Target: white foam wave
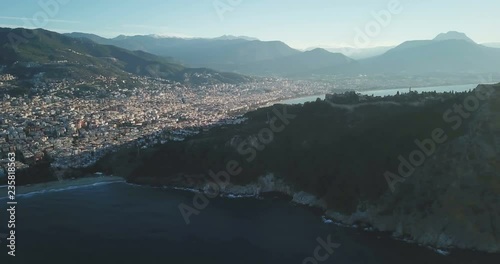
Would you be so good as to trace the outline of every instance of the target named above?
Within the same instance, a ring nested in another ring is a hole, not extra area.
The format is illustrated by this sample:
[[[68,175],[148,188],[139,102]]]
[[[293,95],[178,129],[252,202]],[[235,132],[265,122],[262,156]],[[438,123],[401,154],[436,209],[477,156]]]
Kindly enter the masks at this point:
[[[253,198],[258,197],[254,194],[238,194],[240,195],[234,194],[222,194],[221,197],[232,199],[236,199],[249,198]]]
[[[128,185],[135,187],[149,188],[158,189],[172,190],[188,192],[195,193],[207,193],[201,189],[184,187],[166,186],[157,187],[153,186],[143,185],[131,183],[125,183]],[[224,198],[233,199],[253,198],[260,199],[259,195],[253,194],[238,194],[224,193],[220,193],[219,196]]]
[[[424,246],[429,249],[437,253],[438,254],[445,256],[447,256],[451,254],[451,252],[446,250],[433,247],[429,246],[426,246],[416,242],[417,241],[411,240],[413,239],[406,238],[392,237],[396,240],[404,242],[410,244],[416,244],[419,246]]]
[[[81,185],[69,186],[61,188],[46,189],[37,191],[29,192],[30,193],[20,194],[16,195],[16,198],[23,197],[25,198],[47,193],[60,192],[78,189],[86,188],[105,185],[116,183],[123,183],[126,181],[111,181],[109,182],[99,182],[85,185]],[[0,198],[0,201],[9,199],[7,198],[9,197],[2,197],[4,198]]]
[[[432,249],[437,253],[442,255],[447,256],[451,253],[450,252],[445,250],[439,249],[430,248]]]
[[[328,224],[332,224],[342,227],[352,228],[356,228],[359,226],[355,225],[352,225],[352,226],[341,223],[342,222],[335,221],[331,219],[326,217],[327,216],[322,216],[322,219],[323,223]]]
[[[324,216],[322,216],[322,219],[323,223],[328,224],[332,224],[335,222],[333,220],[329,219]]]

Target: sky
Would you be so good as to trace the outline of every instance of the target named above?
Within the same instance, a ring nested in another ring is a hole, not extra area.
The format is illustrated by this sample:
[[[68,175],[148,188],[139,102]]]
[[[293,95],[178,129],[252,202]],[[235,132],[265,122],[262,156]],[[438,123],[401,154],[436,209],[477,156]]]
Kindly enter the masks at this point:
[[[0,27],[15,27],[42,28],[62,33],[73,32],[93,33],[105,37],[115,37],[119,35],[142,35],[155,34],[165,36],[213,38],[224,35],[249,36],[264,40],[280,40],[295,48],[302,49],[310,47],[347,47],[364,48],[378,46],[393,46],[408,40],[431,39],[440,33],[451,31],[462,31],[478,43],[500,42],[500,14],[500,0],[484,0],[480,2],[471,0],[22,0],[0,0]]]

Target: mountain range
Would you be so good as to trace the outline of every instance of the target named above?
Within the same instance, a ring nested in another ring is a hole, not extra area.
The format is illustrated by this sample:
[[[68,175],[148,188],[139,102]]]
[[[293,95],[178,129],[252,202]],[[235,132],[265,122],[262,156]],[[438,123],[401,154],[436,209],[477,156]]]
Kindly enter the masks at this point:
[[[71,33],[67,35],[78,38],[87,38],[101,44],[113,45],[131,50],[141,50],[161,56],[165,56],[179,63],[193,67],[204,67],[224,71],[229,71],[250,75],[296,77],[306,77],[314,75],[356,74],[415,74],[438,73],[491,73],[500,67],[500,49],[477,44],[464,33],[452,31],[440,35],[431,40],[418,40],[405,42],[395,47],[381,47],[370,49],[354,49],[350,50],[335,48],[329,50],[320,48],[304,51],[294,49],[279,41],[262,41],[246,37],[225,36],[213,39],[201,39],[161,38],[149,36],[120,36],[116,38],[108,39],[94,35],[82,33]],[[358,58],[357,60],[346,56],[343,52]]]
[[[431,40],[418,40],[405,42],[377,56],[365,59],[355,60],[338,52],[334,53],[321,48],[305,51],[296,50],[279,41],[262,41],[247,37],[225,36],[213,39],[193,38],[189,39],[153,36],[120,36],[110,39],[91,34],[79,33],[61,34],[41,29],[33,30],[0,28],[0,65],[12,65],[17,61],[47,63],[53,61],[68,61],[69,65],[49,72],[60,75],[65,73],[79,76],[97,72],[124,76],[131,74],[167,78],[178,81],[184,80],[186,75],[192,75],[196,72],[210,74],[211,82],[226,82],[235,83],[248,80],[244,75],[288,77],[302,78],[314,76],[374,74],[415,75],[443,73],[448,74],[470,73],[474,74],[495,73],[500,67],[500,49],[478,44],[464,34],[457,32],[444,33]],[[28,31],[31,39],[17,43],[17,49],[12,48],[10,35],[22,36]]]
[[[464,34],[456,32],[449,32],[438,35],[434,40],[427,40],[407,41],[379,56],[371,58],[361,61],[363,66],[362,71],[366,73],[391,73],[414,74],[439,73],[490,73],[496,71],[500,68],[500,49],[487,47],[476,43]]]
[[[351,58],[356,60],[360,60],[381,55],[395,47],[393,46],[384,46],[367,48],[343,47],[320,46],[316,47],[312,47],[305,50],[312,50],[317,48],[321,48],[333,53],[342,53],[347,56]]]
[[[194,67],[205,67],[225,71],[232,71],[244,74],[267,76],[301,76],[317,70],[332,69],[345,64],[351,64],[353,60],[339,53],[332,53],[322,49],[303,52],[292,48],[280,41],[263,41],[250,39],[246,37],[223,37],[212,39],[155,38],[149,36],[136,36],[107,39],[92,34],[76,33],[71,33],[67,36],[79,38],[87,38],[101,44],[114,45],[131,50],[142,50],[162,56],[173,58],[182,63]]]
[[[247,80],[250,78],[232,73],[221,73],[207,68],[188,68],[176,63],[172,59],[155,55],[139,50],[133,51],[107,44],[98,44],[100,37],[94,35],[90,38],[74,38],[57,33],[41,29],[36,30],[0,28],[0,65],[5,65],[7,72],[17,73],[16,75],[28,77],[38,72],[22,65],[30,64],[43,65],[43,71],[50,76],[59,77],[71,77],[77,79],[82,79],[97,74],[106,76],[125,77],[132,75],[156,77],[160,77],[177,81],[184,81],[186,76],[195,75],[199,73],[210,75],[208,82],[225,82],[234,83]]]

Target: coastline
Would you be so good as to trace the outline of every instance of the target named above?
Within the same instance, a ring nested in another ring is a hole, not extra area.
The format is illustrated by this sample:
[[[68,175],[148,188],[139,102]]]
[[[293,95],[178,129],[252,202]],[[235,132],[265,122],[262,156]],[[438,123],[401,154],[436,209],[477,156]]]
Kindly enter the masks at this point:
[[[60,181],[54,181],[43,183],[27,185],[16,187],[16,196],[20,196],[38,193],[42,193],[51,192],[83,187],[87,186],[91,186],[99,184],[103,184],[119,182],[125,182],[124,178],[116,176],[104,176],[106,175],[99,176],[95,175],[86,177],[71,179],[67,179]],[[0,186],[0,200],[6,199],[8,195],[7,190],[7,186]]]
[[[287,98],[284,98],[273,101],[273,104],[297,104],[297,103],[293,101],[301,101],[307,98],[311,98],[312,99],[314,97],[318,98],[322,98],[324,99],[327,93],[323,93],[321,94],[316,94],[299,96],[295,96]]]
[[[403,236],[398,236],[393,232],[380,230],[368,223],[355,223],[345,220],[350,216],[344,216],[338,213],[330,211],[322,201],[318,199],[313,195],[302,191],[298,192],[292,190],[291,186],[281,186],[275,189],[268,186],[245,186],[229,184],[225,189],[219,192],[218,197],[229,199],[276,199],[285,200],[296,206],[300,206],[308,209],[311,213],[321,217],[321,221],[325,224],[330,225],[334,225],[345,228],[356,229],[363,232],[374,233],[390,237],[395,240],[410,244],[418,245],[420,247],[426,248],[440,255],[445,256],[450,255],[453,250],[470,250],[474,251],[474,249],[469,249],[453,247],[441,247],[434,245],[424,244],[410,238]],[[183,186],[163,185],[159,185],[144,183],[133,183],[127,182],[127,184],[144,187],[165,189],[185,192],[189,193],[208,194],[207,186],[195,186],[189,187]]]
[[[393,88],[380,87],[370,88],[358,90],[352,90],[358,93],[365,94],[384,92],[388,92],[396,94],[397,91],[405,91],[409,88],[412,88],[414,91],[421,92],[431,88],[436,89],[436,88],[443,89],[455,88],[465,86],[471,86],[471,90],[477,87],[476,83],[471,84],[458,84],[436,85],[429,85],[409,87],[391,87]],[[326,94],[314,94],[312,95],[307,95],[299,96],[287,97],[275,100],[270,104],[264,106],[269,106],[275,104],[295,104],[304,103],[301,101],[308,102],[313,102],[306,99],[311,99],[315,97],[324,98]],[[458,89],[458,92],[460,92],[464,89]]]
[[[253,198],[254,199],[279,199],[286,200],[297,206],[302,206],[311,210],[312,213],[320,217],[324,224],[331,224],[346,228],[358,229],[363,232],[376,233],[389,236],[396,240],[410,244],[415,244],[421,247],[427,248],[443,256],[448,256],[454,250],[478,250],[473,248],[463,248],[452,246],[444,247],[437,245],[421,243],[414,239],[404,236],[399,236],[394,233],[387,230],[381,230],[366,222],[362,222],[352,221],[352,216],[346,216],[328,210],[325,203],[313,195],[305,192],[294,190],[289,186],[280,181],[274,181],[273,176],[269,175],[260,178],[259,183],[246,186],[231,184],[222,190],[218,196],[222,198],[229,199]],[[207,186],[203,185],[183,186],[175,186],[167,184],[149,184],[145,182],[140,183],[128,182],[124,178],[116,176],[90,176],[88,177],[43,183],[25,186],[21,186],[16,189],[16,196],[28,196],[45,193],[65,191],[76,189],[115,183],[125,183],[131,185],[143,187],[148,187],[196,193],[207,194]],[[6,186],[0,186],[0,200],[7,199],[7,190]],[[272,182],[269,187],[269,179]],[[345,218],[350,218],[349,221]]]
[[[486,253],[498,253],[498,249],[491,245],[487,245],[479,244],[473,241],[466,243],[459,239],[452,239],[446,240],[440,239],[443,235],[442,233],[426,231],[420,234],[404,233],[400,230],[401,221],[397,221],[397,217],[393,217],[381,215],[376,207],[370,206],[361,211],[359,210],[349,214],[345,214],[334,211],[329,208],[324,200],[310,193],[301,191],[286,183],[281,179],[275,178],[273,174],[262,176],[255,182],[244,185],[237,185],[229,183],[219,190],[217,196],[222,198],[233,199],[243,198],[266,199],[266,197],[279,197],[299,206],[303,206],[311,209],[313,213],[319,216],[325,224],[333,224],[341,227],[358,229],[363,232],[374,233],[378,233],[392,237],[392,239],[426,248],[433,251],[438,254],[446,256],[457,250],[463,250],[471,252],[476,251]],[[138,179],[133,179],[127,183],[139,186],[160,188],[170,190],[175,190],[210,195],[214,195],[210,191],[210,186],[207,182],[194,184],[180,181],[174,182],[162,181],[161,179],[149,178],[142,178]],[[439,239],[428,239],[429,237]]]

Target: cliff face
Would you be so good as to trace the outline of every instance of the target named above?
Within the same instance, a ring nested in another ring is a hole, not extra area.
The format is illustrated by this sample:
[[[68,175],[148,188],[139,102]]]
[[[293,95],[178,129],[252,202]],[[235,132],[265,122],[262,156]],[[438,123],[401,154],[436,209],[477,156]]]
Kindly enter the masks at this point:
[[[414,173],[394,194],[390,193],[386,194],[375,204],[371,206],[371,219],[367,220],[380,230],[394,231],[395,235],[408,236],[420,243],[442,247],[476,248],[483,251],[500,252],[500,110],[500,90],[498,85],[487,100],[481,102],[481,106],[476,113],[471,113],[471,120],[465,125],[465,134],[446,143],[437,149],[435,153],[420,167],[416,168]]]
[[[396,236],[411,239],[422,244],[441,248],[454,247],[500,253],[500,85],[479,87],[483,93],[409,95],[404,98],[385,98],[383,103],[373,102],[341,107],[322,102],[290,107],[284,111],[291,120],[268,143],[259,145],[251,143],[263,129],[271,127],[273,120],[269,115],[277,109],[263,109],[247,114],[248,121],[244,124],[216,129],[183,142],[170,143],[136,159],[133,171],[129,174],[129,182],[192,188],[208,193],[212,181],[211,172],[224,171],[231,162],[236,161],[239,166],[230,168],[236,172],[221,189],[221,195],[255,196],[268,192],[278,192],[291,196],[294,202],[324,209],[327,216],[346,224],[368,224],[381,231],[390,231]],[[105,159],[99,169],[113,173],[114,168],[106,167]]]

